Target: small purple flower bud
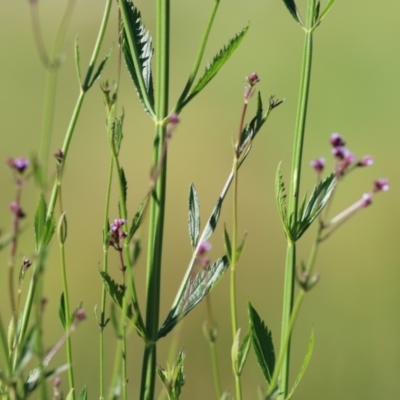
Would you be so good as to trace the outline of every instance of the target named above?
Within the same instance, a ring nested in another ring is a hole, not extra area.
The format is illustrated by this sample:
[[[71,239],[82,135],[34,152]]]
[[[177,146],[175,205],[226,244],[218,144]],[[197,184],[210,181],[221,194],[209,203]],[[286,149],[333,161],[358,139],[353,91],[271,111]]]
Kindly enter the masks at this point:
[[[54,156],[58,162],[59,163],[61,163],[64,157],[64,154],[62,150],[60,149],[58,149],[54,155]]]
[[[58,375],[57,377],[55,377],[53,381],[53,385],[55,388],[59,388],[61,384],[61,379]]]
[[[169,118],[169,122],[174,125],[178,124],[180,122],[179,117],[180,116],[176,113],[173,113]]]
[[[86,314],[84,310],[85,309],[77,309],[75,313],[75,317],[77,321],[81,321],[85,319],[86,318]]]
[[[343,147],[345,146],[345,142],[342,136],[337,133],[333,133],[330,138],[330,143],[334,148],[339,147]]]
[[[248,82],[250,86],[254,86],[256,83],[260,82],[260,80],[256,72],[254,72],[249,75],[249,76],[246,77],[246,81]]]
[[[16,217],[21,219],[25,217],[26,215],[19,204],[16,202],[14,201],[10,203],[10,209],[11,211]]]
[[[383,191],[387,191],[389,190],[389,186],[388,181],[386,178],[381,178],[373,182],[374,189],[373,187],[373,192]]]
[[[325,164],[325,159],[321,157],[321,158],[316,159],[310,162],[310,166],[318,173],[320,173],[323,171]]]
[[[29,161],[25,158],[19,157],[21,158],[14,158],[16,159],[10,158],[9,157],[6,161],[7,165],[8,165],[12,168],[16,169],[21,175],[24,171],[29,165]]]
[[[357,166],[369,166],[373,165],[374,161],[372,157],[367,155],[364,155],[361,160],[358,161]]]
[[[22,267],[22,271],[25,273],[27,270],[32,264],[32,263],[28,258],[24,258],[23,260]]]
[[[366,193],[362,196],[362,198],[360,204],[360,208],[364,208],[368,206],[372,203],[372,196],[370,194]]]
[[[198,249],[197,255],[203,255],[207,252],[211,250],[212,246],[211,242],[205,241],[201,243]]]

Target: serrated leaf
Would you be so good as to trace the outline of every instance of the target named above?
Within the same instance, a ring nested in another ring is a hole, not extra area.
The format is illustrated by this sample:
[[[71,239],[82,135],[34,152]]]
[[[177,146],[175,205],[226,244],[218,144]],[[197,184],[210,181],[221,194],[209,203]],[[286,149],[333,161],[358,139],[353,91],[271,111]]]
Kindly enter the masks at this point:
[[[240,376],[248,354],[250,348],[251,340],[251,332],[249,331],[245,336],[241,342],[240,339],[240,329],[238,329],[232,348],[232,360],[234,368],[235,374],[238,376]]]
[[[142,219],[144,215],[148,203],[149,197],[150,196],[146,196],[140,204],[132,220],[128,236],[128,241],[130,241],[140,226],[142,222]]]
[[[290,227],[290,221],[288,221],[287,213],[286,194],[285,187],[280,167],[281,167],[281,163],[279,163],[276,174],[275,181],[275,192],[278,209],[281,219],[286,237],[292,241],[292,237]]]
[[[149,33],[142,24],[141,15],[137,8],[129,1],[120,2],[122,18],[122,50],[127,67],[133,82],[138,96],[146,112],[154,117],[154,94],[153,81],[151,67],[151,59],[153,54],[152,43],[152,39]]]
[[[104,58],[99,65],[92,79],[85,89],[84,87],[83,89],[86,90],[88,90],[101,75],[102,72],[106,64],[106,63],[111,55],[113,50],[113,47],[111,47]]]
[[[66,319],[65,306],[64,293],[62,292],[60,300],[59,309],[59,314],[60,320],[65,331],[66,327]]]
[[[189,235],[191,243],[192,249],[195,250],[200,232],[200,209],[198,197],[195,187],[192,183],[189,190],[189,198],[188,202],[189,206],[189,215],[188,219]]]
[[[183,349],[181,349],[177,359],[174,364],[173,369],[173,390],[174,394],[178,400],[181,393],[181,390],[185,383],[184,366],[185,353]]]
[[[248,307],[250,326],[252,343],[255,351],[258,363],[268,383],[270,383],[275,367],[275,353],[272,338],[272,334],[271,332],[261,319],[249,301]]]
[[[312,331],[309,341],[307,352],[302,364],[300,371],[297,377],[289,394],[286,398],[285,400],[290,400],[292,397],[305,371],[306,370],[312,355],[314,344],[314,332]]]
[[[319,214],[324,208],[328,202],[336,186],[337,180],[334,173],[333,173],[330,175],[315,186],[313,191],[306,205],[302,207],[303,212],[300,214],[299,212],[299,219],[296,225],[292,229],[296,236],[296,241],[302,236],[312,223]]]
[[[197,273],[195,277],[191,278],[180,298],[176,306],[171,309],[165,321],[158,332],[158,338],[164,337],[175,327],[177,323],[193,309],[207,294],[217,283],[229,266],[228,258],[225,256],[220,258],[210,266],[208,266]]]
[[[229,262],[231,262],[232,256],[232,251],[231,242],[229,236],[229,235],[226,229],[226,225],[224,225],[224,244],[227,255]]]
[[[294,0],[283,0],[283,1],[287,8],[289,12],[295,20],[297,22],[301,25],[304,26],[298,9]]]
[[[115,282],[105,271],[100,271],[100,273],[107,291],[110,295],[116,305],[122,310],[123,306],[123,302],[125,291],[122,287]],[[127,306],[127,311],[126,315],[129,319],[135,323],[135,319],[134,317],[132,305]]]
[[[87,389],[86,384],[82,389],[79,395],[79,400],[87,400]]]
[[[238,47],[241,42],[246,34],[250,26],[247,26],[241,30],[229,41],[227,45],[223,47],[213,59],[212,62],[207,65],[206,70],[204,74],[199,80],[196,85],[183,103],[186,104],[194,98],[215,76],[218,72],[229,59],[233,54]]]
[[[78,78],[80,86],[82,85],[81,73],[80,66],[80,54],[78,42],[78,36],[76,36],[75,40],[75,44],[74,48],[75,52],[75,65]]]

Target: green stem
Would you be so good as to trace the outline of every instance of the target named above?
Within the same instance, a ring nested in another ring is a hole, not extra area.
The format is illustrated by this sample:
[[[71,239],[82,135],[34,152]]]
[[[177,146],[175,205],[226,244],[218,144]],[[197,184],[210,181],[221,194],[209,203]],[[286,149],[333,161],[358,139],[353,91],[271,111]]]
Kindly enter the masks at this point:
[[[220,380],[219,375],[218,360],[215,341],[214,343],[210,341],[210,347],[211,355],[212,367],[214,383],[216,394],[218,400],[221,398],[222,394]]]
[[[69,147],[79,115],[88,86],[87,86],[94,68],[105,32],[111,8],[112,0],[107,0],[102,22],[89,65],[84,84],[82,88],[73,112],[70,123],[67,130],[62,149],[64,155],[61,168],[61,173],[67,157]],[[33,269],[32,276],[22,317],[21,328],[18,340],[18,347],[22,344],[25,336],[28,324],[37,280],[36,269],[37,262]],[[46,218],[49,219],[53,216],[58,193],[58,177],[55,181],[48,206]],[[43,251],[41,247],[38,250],[38,258]]]
[[[147,261],[146,296],[146,330],[149,341],[146,342],[143,359],[140,400],[153,400],[154,396],[156,368],[156,347],[159,319],[161,266],[165,208],[167,155],[162,161],[161,172],[155,185],[150,205],[149,234]],[[158,166],[162,152],[165,136],[165,126],[163,122],[168,112],[169,78],[170,27],[170,0],[157,0],[157,22],[156,45],[157,54],[156,63],[156,124],[153,157],[153,163],[154,169]]]
[[[288,215],[293,215],[294,225],[297,220],[300,185],[302,159],[308,101],[311,75],[313,20],[316,0],[308,0],[307,7],[307,14],[304,43],[299,95],[295,131],[292,163],[290,193],[288,211]],[[288,390],[290,355],[290,339],[291,337],[289,328],[290,318],[292,312],[294,295],[294,279],[296,263],[296,239],[288,242],[285,268],[284,291],[282,320],[281,343],[283,344],[288,335],[288,341],[287,348],[280,372],[280,388],[281,398],[285,399]],[[292,233],[295,239],[296,232]]]

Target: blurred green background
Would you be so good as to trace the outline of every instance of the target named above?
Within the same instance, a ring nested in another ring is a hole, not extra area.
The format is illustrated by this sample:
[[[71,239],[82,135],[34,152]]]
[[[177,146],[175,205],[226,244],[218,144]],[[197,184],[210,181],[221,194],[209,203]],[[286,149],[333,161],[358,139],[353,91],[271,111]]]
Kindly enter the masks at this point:
[[[315,34],[315,50],[304,162],[304,187],[312,188],[315,177],[308,165],[310,159],[324,155],[332,166],[328,137],[333,132],[339,132],[346,138],[349,148],[358,155],[371,154],[376,159],[373,167],[355,173],[346,180],[335,197],[332,213],[343,210],[370,189],[372,179],[385,176],[390,179],[391,191],[375,198],[373,205],[355,217],[322,246],[316,264],[322,280],[307,297],[294,333],[293,345],[292,378],[296,375],[305,354],[311,329],[315,330],[315,345],[312,360],[294,399],[398,399],[398,378],[400,370],[399,212],[399,125],[400,61],[398,45],[400,36],[398,20],[400,5],[393,1],[338,1]],[[247,330],[246,302],[250,299],[271,330],[277,350],[279,345],[285,243],[276,208],[274,194],[274,177],[277,165],[281,160],[286,181],[289,175],[303,36],[302,32],[279,0],[222,1],[204,58],[209,59],[238,31],[250,21],[250,31],[238,51],[211,84],[183,112],[180,124],[169,149],[167,212],[163,266],[161,320],[166,316],[190,257],[190,245],[187,232],[187,196],[190,182],[194,182],[200,198],[203,221],[207,218],[230,170],[232,154],[231,141],[237,131],[242,103],[244,76],[256,70],[261,79],[259,86],[265,102],[271,94],[287,100],[273,114],[259,135],[251,154],[241,170],[239,200],[239,230],[248,232],[247,246],[238,268],[239,325]],[[64,207],[68,214],[69,234],[66,248],[72,304],[82,301],[89,317],[72,337],[78,390],[87,382],[90,399],[98,398],[98,330],[92,309],[100,302],[101,235],[109,154],[105,131],[105,112],[100,88],[96,85],[87,95],[71,146],[63,185]],[[0,159],[36,154],[40,135],[46,75],[34,46],[28,2],[4,2],[0,3],[0,42],[1,132]],[[52,152],[60,148],[78,93],[73,56],[74,37],[79,34],[82,70],[87,65],[103,12],[103,1],[85,0],[77,3],[64,48],[65,61],[59,73]],[[133,87],[124,66],[119,101],[126,114],[122,158],[129,184],[129,205],[131,216],[147,189],[152,145],[152,124],[140,107]],[[200,304],[171,335],[160,341],[158,362],[165,367],[172,345],[185,347],[187,354],[185,369],[187,381],[181,399],[201,400],[214,398],[209,350],[201,329],[206,313],[205,304]],[[191,68],[213,1],[174,0],[172,6],[171,105],[177,99]],[[227,274],[211,295],[215,318],[219,325],[218,351],[223,389],[234,391],[230,362],[230,333],[228,279]],[[44,323],[45,346],[51,347],[63,333],[58,317],[58,303],[62,289],[58,247],[54,242],[45,281],[45,293],[49,300]],[[28,215],[24,223],[27,228],[19,243],[18,258],[34,255],[32,222],[38,194],[32,182],[24,190],[22,204]],[[42,28],[49,49],[66,2],[44,0],[39,3]],[[0,175],[0,229],[6,233],[11,225],[8,206],[15,193],[9,169],[5,165]],[[134,334],[129,338],[129,398],[137,398],[143,347]],[[256,399],[256,387],[264,381],[252,351],[243,374],[244,399]],[[1,256],[0,289],[1,313],[5,321],[10,317],[7,284],[7,250]],[[213,237],[212,258],[223,253],[221,227],[225,221],[230,228],[231,210],[229,198],[223,210],[219,229]],[[154,1],[136,1],[148,29],[154,33]],[[117,41],[116,5],[101,53],[105,53]],[[107,379],[111,373],[115,341],[111,326],[107,330]],[[138,290],[144,305],[145,260],[142,256],[136,272]],[[117,47],[101,79],[117,79]],[[314,232],[309,232],[300,242],[299,258],[306,260]],[[111,257],[111,273],[118,278],[117,258]],[[115,189],[110,218],[117,217]],[[65,361],[63,351],[51,365],[55,366]],[[148,232],[145,226],[140,233],[145,241]],[[304,13],[305,0],[298,3]]]

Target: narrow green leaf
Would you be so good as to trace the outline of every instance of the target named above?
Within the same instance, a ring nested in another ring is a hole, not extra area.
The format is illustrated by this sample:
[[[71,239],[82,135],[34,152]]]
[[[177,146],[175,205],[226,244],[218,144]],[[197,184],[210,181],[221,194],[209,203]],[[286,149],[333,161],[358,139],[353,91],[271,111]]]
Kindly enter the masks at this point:
[[[319,23],[318,22],[318,21],[320,14],[320,1],[317,1],[317,3],[315,7],[313,20],[313,24]]]
[[[312,193],[306,205],[302,207],[302,214],[299,213],[299,219],[296,225],[291,232],[296,232],[296,240],[298,240],[306,231],[315,219],[324,208],[328,202],[336,186],[337,180],[334,173],[332,173],[318,184],[314,188]]]
[[[329,0],[328,4],[325,7],[321,13],[319,18],[318,23],[320,23],[327,14],[328,13],[330,9],[333,5],[335,1],[336,0]]]
[[[118,154],[121,146],[121,144],[123,137],[123,132],[122,127],[123,129],[124,116],[124,112],[119,119],[117,119],[115,127],[113,139],[114,139],[115,149],[117,150],[117,154]]]
[[[177,323],[193,309],[207,294],[217,283],[229,266],[228,258],[225,256],[220,258],[210,266],[208,266],[197,273],[195,277],[191,279],[183,292],[176,306],[171,309],[166,319],[158,332],[158,338],[164,337],[175,327]]]
[[[240,258],[244,249],[244,248],[246,241],[247,236],[247,232],[246,232],[243,237],[241,244],[239,246],[236,250],[236,261],[239,261]]]
[[[113,47],[110,48],[110,49],[103,60],[100,63],[98,68],[93,76],[92,80],[90,82],[84,90],[88,90],[101,75],[102,72],[106,64],[106,63],[111,55],[113,50]]]
[[[129,231],[128,237],[128,241],[130,241],[140,226],[142,222],[142,219],[145,213],[146,208],[149,200],[149,196],[146,196],[142,201],[139,206],[132,220],[132,222]]]
[[[295,20],[297,22],[301,25],[304,26],[298,9],[294,0],[283,0],[283,1],[287,8],[289,12]]]
[[[206,70],[204,74],[200,79],[187,98],[183,103],[182,107],[194,98],[215,76],[218,72],[229,59],[233,54],[238,47],[241,42],[246,34],[250,26],[247,26],[241,30],[229,41],[227,45],[223,47],[213,59],[212,62],[207,65]]]
[[[290,226],[290,221],[288,221],[287,213],[286,194],[285,187],[283,179],[281,172],[281,163],[279,163],[276,174],[275,181],[275,192],[278,209],[281,219],[286,237],[291,240],[292,238]]]
[[[43,246],[46,247],[50,242],[54,234],[56,228],[56,224],[55,219],[53,214],[51,217],[46,219],[45,225],[45,229],[43,239]]]
[[[43,194],[40,195],[40,196],[38,205],[36,209],[34,224],[34,229],[36,246],[36,250],[38,250],[40,246],[42,237],[45,229],[46,216],[46,212],[47,208],[45,200]]]
[[[271,332],[261,319],[249,301],[248,308],[252,343],[255,351],[258,363],[260,366],[266,380],[270,384],[275,366],[275,353],[272,338],[272,334]]]
[[[67,213],[63,212],[59,220],[57,228],[57,232],[60,244],[65,244],[66,238],[67,240],[68,228],[66,214]]]
[[[79,400],[87,400],[87,389],[86,384],[82,389],[79,396]]]
[[[226,225],[224,223],[224,244],[227,255],[229,262],[231,262],[232,251],[231,242],[229,236],[229,235],[226,229]]]
[[[232,360],[234,368],[235,374],[238,376],[240,376],[247,358],[248,353],[250,348],[251,340],[251,332],[249,331],[244,337],[243,341],[240,341],[240,335],[241,329],[238,329],[232,348]]]
[[[75,41],[75,48],[74,46],[75,54],[75,65],[78,78],[80,86],[82,86],[81,72],[80,67],[80,54],[78,42],[78,36],[76,36]]]
[[[292,397],[303,375],[306,370],[312,355],[314,344],[314,332],[312,331],[309,341],[307,352],[302,364],[300,371],[297,377],[289,394],[286,398],[285,400],[290,400]]]
[[[68,394],[66,398],[66,400],[73,400],[74,398],[74,388],[72,388],[68,393]]]
[[[244,127],[241,136],[241,141],[239,144],[239,152],[242,153],[248,145],[252,141],[259,130],[263,123],[263,105],[260,91],[258,92],[257,99],[257,109],[256,114],[253,118],[249,124]]]
[[[191,243],[192,249],[195,250],[197,243],[200,231],[200,207],[197,193],[194,185],[191,183],[189,191],[189,202],[188,200],[189,208],[189,215],[188,219],[189,235]]]
[[[66,325],[66,321],[65,306],[64,293],[62,292],[60,300],[59,309],[59,315],[61,323],[65,331]]]
[[[127,67],[130,74],[139,98],[145,111],[153,116],[154,114],[154,94],[153,81],[151,67],[151,59],[153,54],[152,43],[152,39],[149,33],[142,24],[141,15],[137,8],[129,1],[124,1],[121,5],[122,20],[126,22],[122,24],[122,50]]]
[[[178,400],[181,393],[182,387],[184,386],[185,382],[184,367],[183,362],[184,364],[185,354],[184,349],[181,349],[177,359],[174,364],[173,369],[173,392]]]
[[[122,192],[123,200],[122,198],[123,203],[126,203],[127,199],[127,182],[125,174],[123,168],[121,167],[119,171],[120,177],[120,184],[122,187]]]
[[[221,210],[223,199],[219,198],[215,207],[214,208],[212,213],[207,223],[202,235],[202,240],[203,242],[207,240],[212,235],[216,228],[219,218]]]

